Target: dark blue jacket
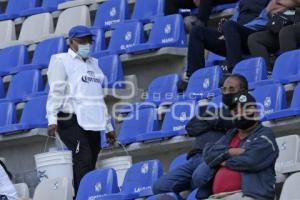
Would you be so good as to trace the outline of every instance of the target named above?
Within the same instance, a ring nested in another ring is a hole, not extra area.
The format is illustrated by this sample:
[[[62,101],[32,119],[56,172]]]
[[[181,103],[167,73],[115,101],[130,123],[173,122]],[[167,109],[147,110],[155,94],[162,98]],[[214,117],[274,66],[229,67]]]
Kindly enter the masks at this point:
[[[244,153],[238,156],[231,157],[228,153],[229,145],[233,137],[237,134],[237,130],[233,129],[227,132],[226,135],[217,142],[213,144],[207,144],[204,150],[204,161],[212,168],[217,168],[224,161],[227,168],[241,172],[242,180],[242,190],[243,194],[260,200],[273,200],[275,196],[275,171],[274,167],[279,151],[275,138],[271,129],[263,126],[261,124],[253,130],[249,136],[241,141],[241,148],[245,149]]]
[[[269,18],[266,11],[266,7],[270,1],[271,0],[240,0],[236,8],[236,10],[233,16],[230,20],[234,21],[250,29],[257,30],[255,31],[263,30],[268,22]]]

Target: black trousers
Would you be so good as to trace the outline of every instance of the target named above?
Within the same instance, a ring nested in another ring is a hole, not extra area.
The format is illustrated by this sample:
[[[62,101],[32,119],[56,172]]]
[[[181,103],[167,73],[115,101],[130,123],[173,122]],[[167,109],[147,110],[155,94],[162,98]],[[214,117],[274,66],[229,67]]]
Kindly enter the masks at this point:
[[[255,33],[250,36],[248,40],[249,49],[251,54],[252,55],[256,57],[260,56],[264,58],[268,67],[269,67],[270,70],[272,64],[270,61],[270,54],[275,54],[278,50],[281,53],[299,48],[300,44],[300,23],[295,24],[287,26],[281,29],[281,30],[278,35],[270,33],[268,30]]]
[[[188,61],[187,76],[191,76],[195,71],[205,66],[205,59],[204,57],[205,49],[222,56],[226,56],[226,60],[229,67],[231,68],[241,60],[243,54],[247,54],[249,52],[247,42],[249,35],[255,32],[254,30],[245,27],[233,21],[227,21],[223,27],[223,34],[214,29],[202,26],[201,25],[193,27],[190,36],[188,47]]]
[[[233,3],[238,1],[236,0],[201,0],[200,5],[198,9],[198,18],[205,24],[207,24],[207,22],[214,6],[221,4],[228,3]],[[178,10],[181,8],[193,9],[196,8],[195,3],[194,5],[193,0],[166,0],[165,7],[165,14],[168,15],[178,13]]]
[[[95,167],[100,149],[100,142],[101,138],[100,136],[100,132],[90,131],[86,131],[79,126],[78,124],[76,115],[60,113],[58,115],[59,118],[58,123],[58,132],[59,136],[64,143],[68,149],[72,151],[73,159],[74,181],[74,185],[75,193],[77,193],[80,181],[85,174],[95,169]],[[65,117],[65,120],[61,119]]]

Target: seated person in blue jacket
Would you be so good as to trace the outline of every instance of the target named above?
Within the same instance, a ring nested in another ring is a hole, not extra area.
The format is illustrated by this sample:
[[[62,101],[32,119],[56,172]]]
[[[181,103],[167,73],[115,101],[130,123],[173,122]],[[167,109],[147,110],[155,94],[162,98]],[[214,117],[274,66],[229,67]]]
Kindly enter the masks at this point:
[[[219,199],[226,200],[273,200],[275,196],[275,163],[278,156],[278,147],[275,138],[271,129],[263,126],[258,119],[258,110],[254,98],[248,93],[242,93],[233,98],[232,111],[233,121],[235,128],[227,132],[225,136],[215,143],[206,145],[204,151],[204,159],[206,164],[216,171],[212,179],[212,189],[213,195],[209,197],[209,200]]]
[[[187,71],[177,85],[179,92],[183,92],[186,88],[190,77],[195,71],[205,66],[205,49],[222,56],[226,57],[226,61],[220,64],[225,72],[230,70],[241,60],[243,54],[249,54],[248,46],[247,44],[248,36],[255,32],[264,30],[268,21],[268,16],[265,8],[268,4],[270,0],[241,0],[238,4],[235,12],[232,18],[229,20],[222,19],[219,23],[218,29],[209,28],[202,25],[193,26],[189,39],[188,48]]]
[[[153,186],[153,193],[158,194],[172,192],[176,193],[180,199],[179,193],[186,190],[191,190],[195,188],[192,178],[197,174],[198,167],[203,161],[202,152],[206,143],[210,142],[212,143],[218,141],[228,130],[233,128],[233,124],[231,118],[231,113],[227,108],[231,102],[234,96],[241,92],[248,92],[248,83],[245,77],[235,74],[226,78],[223,84],[222,90],[223,96],[222,102],[228,106],[224,106],[216,112],[211,108],[208,113],[204,107],[201,116],[196,116],[189,121],[186,127],[188,135],[195,138],[190,152],[187,157],[188,161],[185,163],[170,171],[159,179]],[[210,194],[205,191],[201,191],[200,197],[207,198]],[[227,120],[221,116],[229,117],[230,120]],[[200,113],[202,110],[200,107]]]

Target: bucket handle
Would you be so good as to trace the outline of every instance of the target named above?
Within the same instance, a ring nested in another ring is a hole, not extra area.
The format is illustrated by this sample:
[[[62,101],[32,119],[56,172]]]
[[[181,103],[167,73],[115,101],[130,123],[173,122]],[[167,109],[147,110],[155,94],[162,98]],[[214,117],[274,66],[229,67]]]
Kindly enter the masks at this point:
[[[117,147],[121,146],[123,150],[126,154],[127,156],[131,156],[130,155],[128,151],[125,146],[126,145],[124,145],[119,142],[116,143],[120,146],[116,146],[116,145],[112,147],[118,148]],[[103,156],[103,149],[101,149],[99,153],[99,157],[101,157],[102,154]]]
[[[42,152],[45,153],[48,146],[49,140],[50,138],[55,139],[60,142],[58,143],[61,145],[61,149],[65,148],[64,147],[64,144],[60,138],[58,134],[57,133],[55,137],[51,136],[47,136],[46,143],[45,141],[44,150],[43,148]]]

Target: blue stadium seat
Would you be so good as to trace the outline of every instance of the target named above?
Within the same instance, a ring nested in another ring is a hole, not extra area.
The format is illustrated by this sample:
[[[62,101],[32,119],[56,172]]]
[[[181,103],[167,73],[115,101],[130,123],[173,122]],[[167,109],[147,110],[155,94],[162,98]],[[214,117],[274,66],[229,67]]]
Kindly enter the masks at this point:
[[[93,32],[93,37],[92,52],[91,56],[93,56],[98,52],[102,51],[106,49],[105,34],[103,29],[91,29],[92,34]],[[97,57],[96,55],[95,57]]]
[[[198,189],[196,189],[192,191],[189,195],[187,199],[188,200],[197,200],[196,195],[198,191]]]
[[[128,144],[136,142],[136,137],[137,135],[146,133],[154,131],[158,129],[157,113],[155,109],[153,108],[146,108],[144,109],[136,110],[133,112],[128,114],[127,118],[122,122],[120,133],[118,137],[118,141],[122,144]]]
[[[171,163],[169,167],[169,171],[170,171],[185,163],[186,161],[187,163],[187,154],[182,154],[178,156],[171,162]]]
[[[141,0],[136,0],[133,12],[131,19],[142,21],[144,23],[151,22],[149,21],[154,21],[155,18],[158,17],[164,16],[164,12],[165,0],[153,0],[149,1]]]
[[[5,130],[10,126],[8,125],[12,124],[16,123],[17,119],[16,118],[16,109],[14,103],[10,102],[0,102],[0,114],[1,112],[0,119],[0,133],[5,132],[4,130]]]
[[[27,70],[29,71],[24,71],[20,72],[12,77],[12,79],[10,82],[6,97],[4,99],[0,99],[2,101],[8,101],[6,100],[18,102],[28,98],[30,98],[30,96],[36,92],[41,91],[42,87],[42,78],[41,74],[39,70]]]
[[[29,101],[26,104],[23,110],[21,118],[19,123],[14,123],[10,124],[6,127],[0,128],[0,134],[6,135],[15,132],[25,130],[29,130],[35,128],[46,128],[48,124],[48,122],[46,118],[46,108],[47,96],[38,96],[40,97],[33,98]]]
[[[8,47],[1,50],[0,51],[0,61],[1,59],[0,68],[0,76],[4,76],[9,74],[11,69],[18,66],[26,64],[29,62],[28,51],[26,46],[24,45],[18,45],[16,46]]]
[[[50,87],[49,88],[49,83],[47,82],[44,88],[44,90],[33,93],[30,97],[26,98],[26,100],[30,100],[32,98],[39,96],[48,95]]]
[[[208,67],[217,65],[219,63],[216,63],[224,60],[225,60],[225,57],[215,54],[211,52],[208,53],[208,59],[207,57],[206,64],[204,64]]]
[[[20,12],[20,16],[24,16],[23,17],[37,14],[42,13],[48,12],[52,12],[57,10],[58,4],[62,3],[68,0],[42,0],[42,2],[41,6],[28,9],[24,10]]]
[[[111,54],[121,54],[126,53],[127,49],[132,47],[143,42],[144,42],[144,33],[143,26],[140,22],[136,21],[133,21],[129,22],[125,22],[117,25],[115,30],[113,31],[109,45],[107,50],[102,51],[92,54],[97,57],[99,56],[103,56]]]
[[[124,81],[123,68],[121,61],[118,55],[108,55],[110,56],[106,56],[98,58],[99,64],[99,66],[103,72],[106,77],[106,81],[104,83],[104,87],[107,88],[121,89],[124,88],[124,84],[122,83],[118,83],[116,82]]]
[[[183,97],[183,98],[188,99],[197,99],[197,100],[205,98],[214,94],[218,92],[219,90],[219,83],[222,77],[223,72],[220,66],[215,66],[211,67],[206,67],[198,70],[194,72],[190,78],[187,88],[187,89]]]
[[[32,60],[31,64],[27,64],[16,67],[10,70],[11,75],[12,74],[25,70],[40,69],[47,68],[50,61],[51,56],[58,53],[66,52],[67,50],[67,45],[65,40],[64,37],[58,37],[56,38],[52,38],[44,40],[38,44],[35,50]]]
[[[265,61],[262,57],[258,57],[256,58],[252,58],[244,60],[235,65],[235,66],[232,73],[234,74],[238,74],[242,75],[247,79],[249,86],[250,90],[251,88],[252,90],[259,81],[267,79],[267,68],[265,62]]]
[[[146,141],[160,139],[165,138],[182,135],[186,134],[185,126],[188,121],[195,115],[195,101],[187,101],[183,102],[177,102],[173,104],[168,112],[166,112],[161,130],[157,131],[148,132],[143,134],[139,134],[136,138],[137,138],[137,141]]]
[[[118,193],[119,191],[117,180],[117,175],[115,170],[113,169],[102,169],[98,170],[95,170],[91,172],[90,172],[83,177],[80,183],[80,185],[76,198],[76,200],[81,200],[96,199],[102,196],[107,195],[114,193]]]
[[[113,194],[104,196],[96,199],[98,200],[131,200],[139,198],[146,197],[153,195],[152,188],[152,186],[157,179],[163,174],[163,168],[161,163],[157,160],[149,160],[151,161],[146,161],[133,164],[128,170],[125,176],[122,188],[120,193]]]
[[[274,112],[279,111],[286,108],[286,98],[285,91],[282,85],[277,83],[278,84],[273,84],[265,85],[257,87],[256,88],[252,93],[252,94],[255,98],[257,103],[259,103],[259,107],[261,114],[261,121],[265,121],[273,119],[270,114]]]
[[[294,90],[293,96],[291,104],[289,108],[280,110],[281,111],[276,111],[269,115],[268,114],[268,119],[282,119],[282,118],[298,116],[300,115],[300,84],[298,84]]]
[[[159,194],[154,196],[152,196],[146,199],[149,200],[164,200],[162,199],[171,200],[179,200],[176,194],[174,193],[167,193],[163,194]]]
[[[141,44],[134,45],[134,46],[127,49],[127,53],[139,52],[161,48],[166,47],[186,47],[186,37],[183,20],[181,15],[177,14],[173,15],[171,15],[163,17],[157,18],[150,33],[149,39],[147,43]]]
[[[9,0],[7,4],[7,5],[5,13],[1,14],[0,15],[0,20],[4,20],[13,19],[20,17],[20,13],[25,10],[31,9],[35,7],[36,7],[38,0]]]
[[[115,25],[126,20],[127,19],[129,19],[129,9],[127,0],[111,0],[103,3],[98,7],[96,14],[95,20],[93,26],[95,28],[102,28],[106,30],[112,29]]]
[[[4,86],[2,78],[0,76],[0,98],[4,98],[5,94],[4,96]]]

